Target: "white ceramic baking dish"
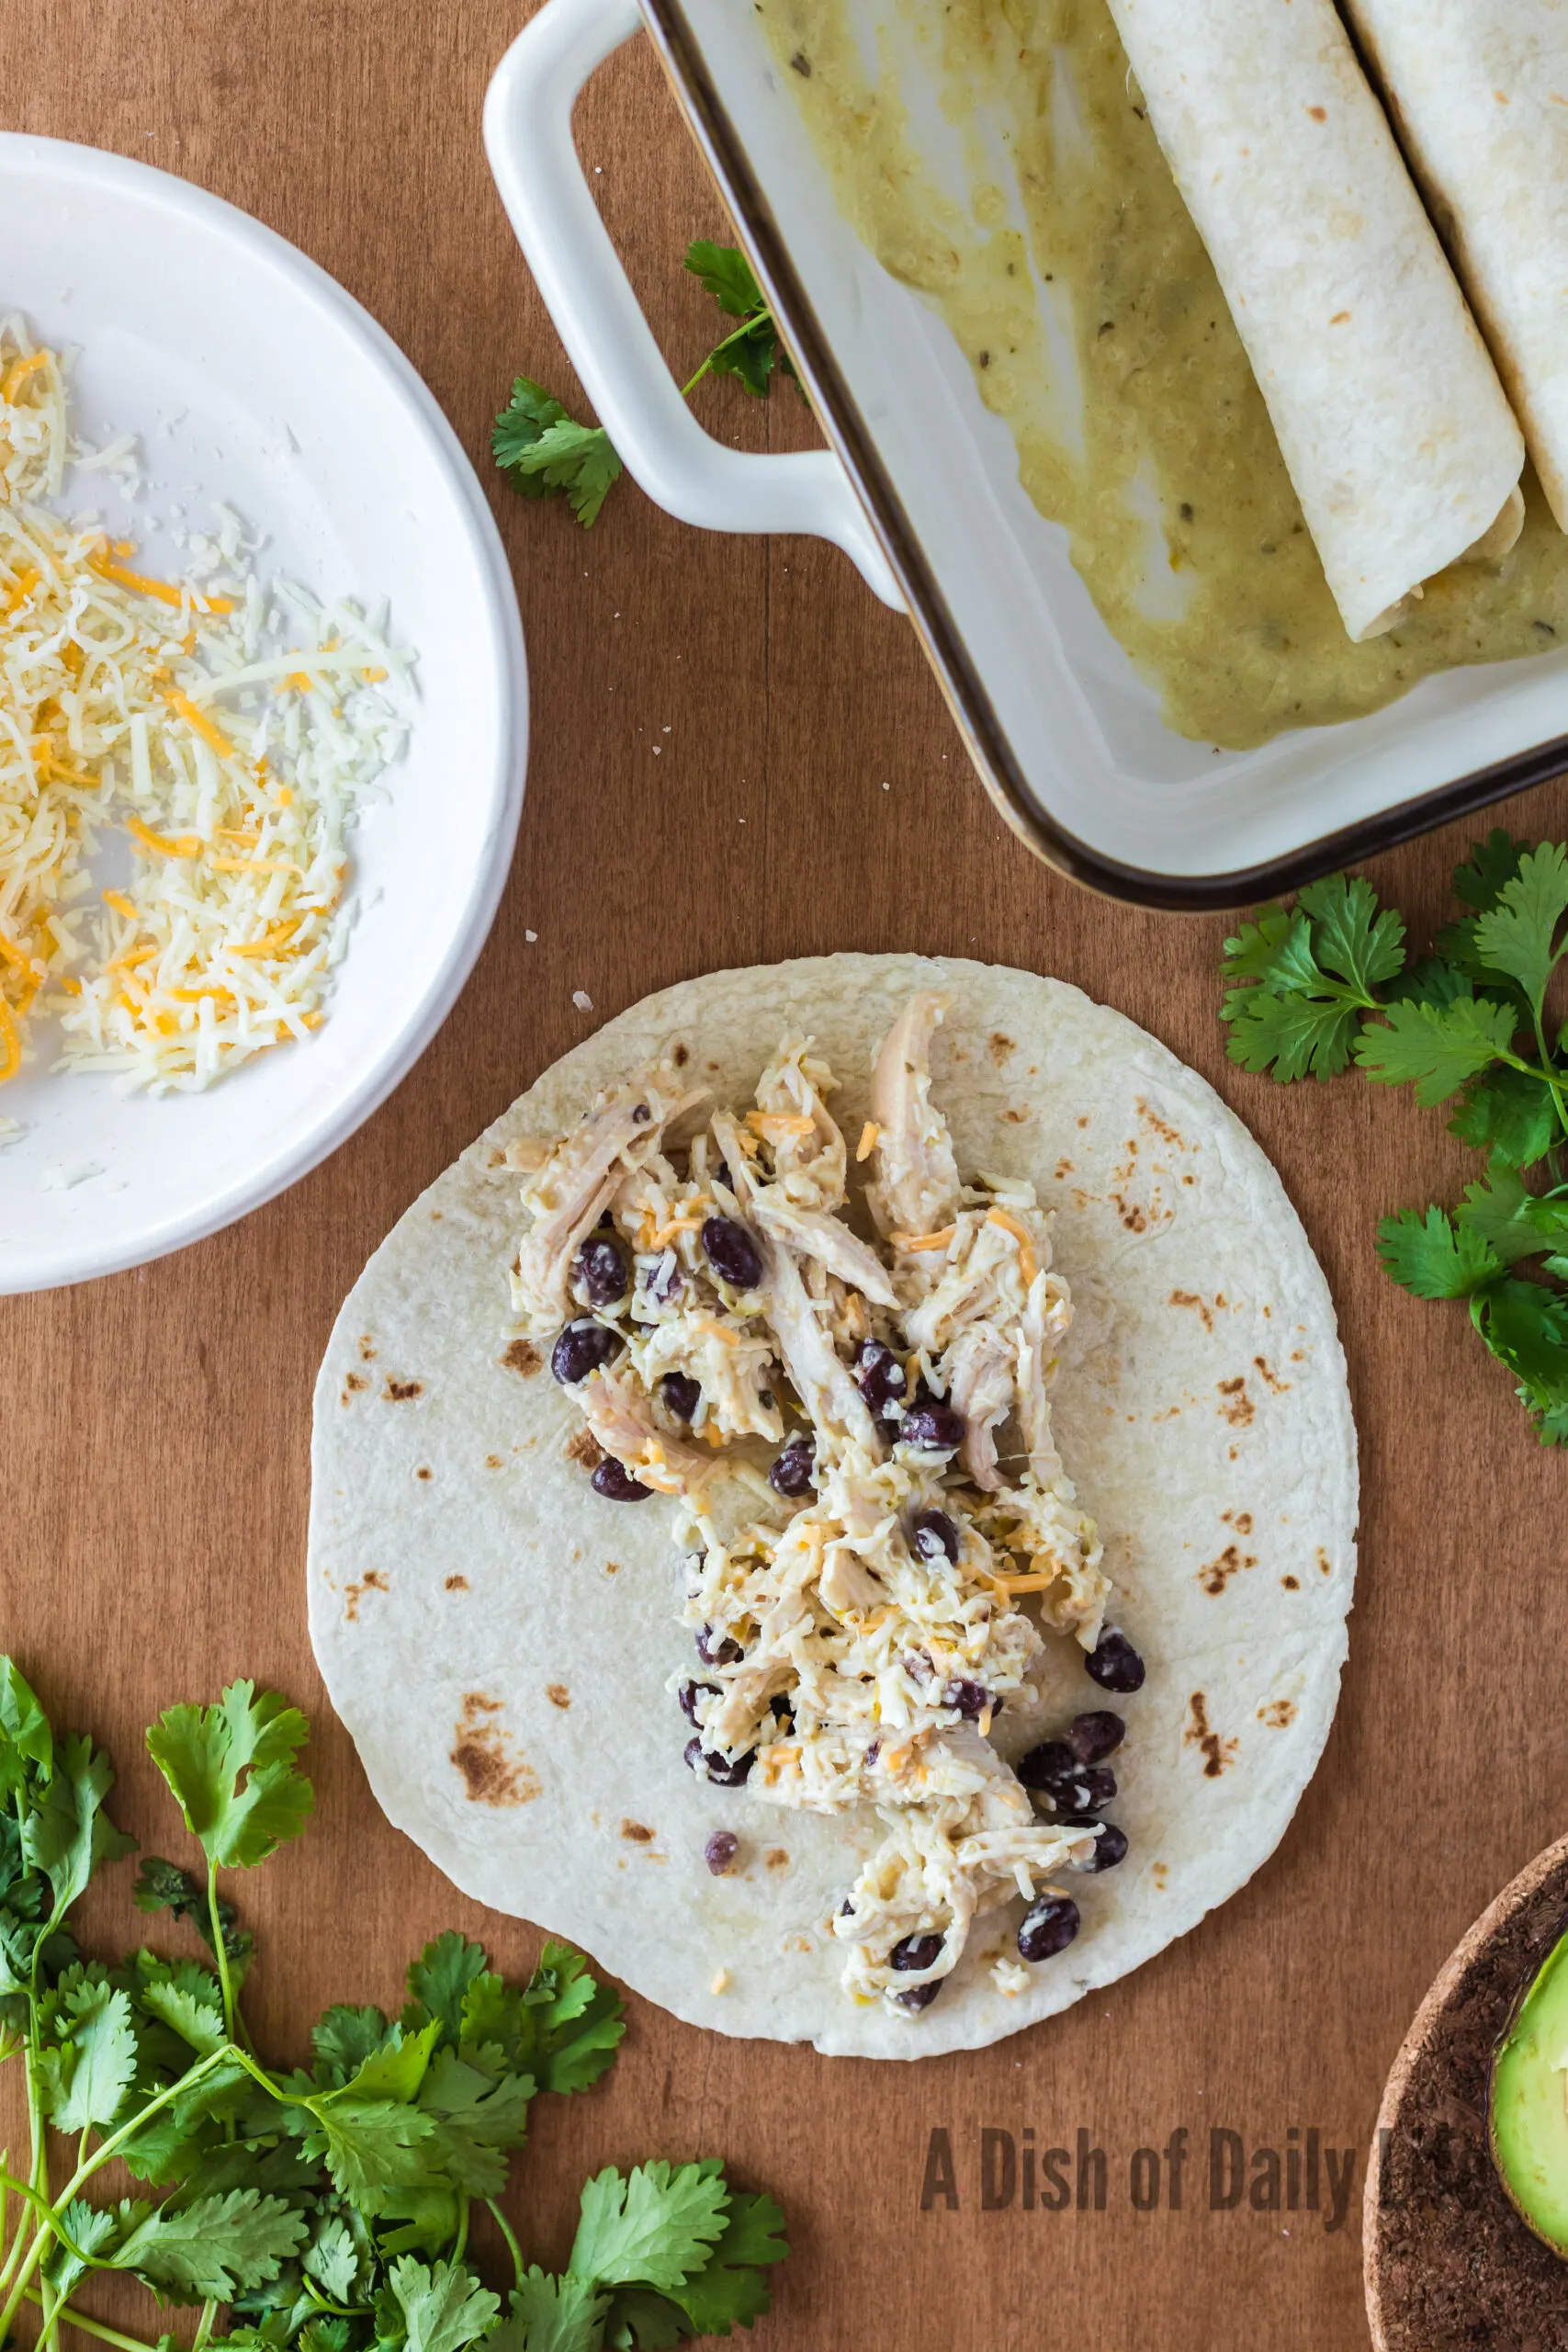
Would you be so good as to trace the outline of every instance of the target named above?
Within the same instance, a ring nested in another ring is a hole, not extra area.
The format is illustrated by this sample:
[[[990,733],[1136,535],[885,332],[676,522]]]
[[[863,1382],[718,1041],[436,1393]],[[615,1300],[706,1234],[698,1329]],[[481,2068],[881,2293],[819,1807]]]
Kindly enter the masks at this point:
[[[1239,904],[1283,888],[1546,779],[1568,763],[1568,650],[1434,677],[1391,708],[1345,725],[1289,733],[1256,752],[1222,753],[1175,735],[1097,614],[1068,557],[1065,532],[1041,518],[1021,486],[1010,433],[981,402],[967,362],[941,319],[875,261],[843,220],[752,8],[724,0],[547,0],[497,70],[485,112],[488,153],[512,221],[584,388],[634,477],[670,512],[707,528],[816,532],[842,546],[878,595],[908,608],[984,782],[1018,832],[1051,864],[1112,895],[1178,910]],[[644,26],[655,41],[781,324],[835,454],[753,457],[723,447],[698,427],[679,396],[606,234],[571,142],[571,105],[595,65]]]

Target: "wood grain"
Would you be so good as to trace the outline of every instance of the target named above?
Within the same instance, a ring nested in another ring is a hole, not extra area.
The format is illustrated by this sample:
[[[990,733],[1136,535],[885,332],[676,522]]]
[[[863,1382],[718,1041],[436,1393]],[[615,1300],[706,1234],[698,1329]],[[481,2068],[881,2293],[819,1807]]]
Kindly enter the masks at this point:
[[[379,1816],[318,1683],[306,1639],[303,1577],[310,1381],[338,1300],[401,1207],[589,1022],[702,967],[846,947],[965,953],[1057,973],[1130,1012],[1213,1080],[1275,1156],[1328,1271],[1346,1330],[1364,1454],[1363,1572],[1344,1701],[1323,1767],[1279,1856],[1223,1913],[1127,1983],[989,2053],[882,2068],[698,2034],[637,2003],[623,2064],[602,2088],[541,2120],[512,2202],[530,2251],[561,2260],[581,2177],[603,2162],[712,2150],[784,2198],[795,2246],[758,2352],[917,2352],[951,2344],[1334,2352],[1365,2343],[1357,2238],[1361,2171],[1341,2231],[1314,2213],[1207,2210],[1204,2154],[1213,2125],[1282,2150],[1292,2125],[1362,2151],[1389,2063],[1439,1961],[1500,1884],[1563,1826],[1568,1737],[1558,1659],[1563,1464],[1541,1451],[1461,1314],[1409,1300],[1379,1273],[1371,1226],[1392,1204],[1454,1195],[1467,1159],[1433,1114],[1354,1082],[1280,1091],[1227,1066],[1216,1015],[1220,922],[1151,918],[1093,900],[1032,863],[976,786],[908,628],[875,605],[842,557],[818,545],[709,537],[675,526],[626,485],[588,537],[558,507],[524,506],[487,475],[486,425],[516,368],[575,389],[491,187],[478,137],[482,87],[521,17],[499,0],[258,0],[236,12],[199,0],[12,0],[0,28],[0,113],[7,126],[94,142],[153,161],[249,208],[335,273],[388,327],[435,390],[491,487],[517,573],[536,713],[522,841],[493,937],[446,1030],[390,1102],[324,1169],[235,1229],[141,1272],[0,1307],[6,1511],[0,1627],[64,1720],[91,1724],[121,1760],[121,1817],[158,1849],[173,1836],[139,1737],[159,1709],[243,1672],[276,1681],[312,1713],[320,1815],[310,1836],[243,1890],[265,1947],[251,2008],[262,2046],[288,2058],[328,1998],[395,2000],[406,1957],[444,1925],[479,1934],[509,1969],[526,1963],[535,1933],[462,1901]],[[596,77],[580,119],[606,218],[675,365],[706,346],[705,299],[678,267],[687,240],[725,227],[657,69],[639,43]],[[976,2143],[984,2126],[1072,2145],[1081,2125],[1110,2157],[1106,2211],[980,2211]],[[1461,842],[1450,835],[1393,854],[1373,878],[1421,922],[1436,916]],[[724,384],[698,395],[706,422],[750,447],[810,434],[788,392],[763,410]],[[1185,2124],[1193,2145],[1181,2212],[1131,2211],[1127,2163]],[[919,2210],[930,2132],[952,2132],[962,2210]],[[1554,786],[1509,812],[1520,830],[1562,832],[1568,804]],[[92,1915],[106,1947],[134,1931],[121,1878]]]

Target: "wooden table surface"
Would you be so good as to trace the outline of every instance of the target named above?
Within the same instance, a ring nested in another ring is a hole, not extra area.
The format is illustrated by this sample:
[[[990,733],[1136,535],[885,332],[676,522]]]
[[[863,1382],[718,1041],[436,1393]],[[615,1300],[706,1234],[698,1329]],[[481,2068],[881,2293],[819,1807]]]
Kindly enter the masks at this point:
[[[952,2344],[1061,2352],[1348,2352],[1366,2340],[1358,2267],[1360,2172],[1385,2071],[1427,1984],[1472,1915],[1563,1824],[1568,1748],[1558,1648],[1565,1463],[1542,1450],[1460,1310],[1418,1304],[1384,1280],[1371,1253],[1372,1221],[1392,1205],[1456,1196],[1469,1157],[1409,1098],[1351,1082],[1280,1091],[1227,1065],[1217,1014],[1220,922],[1152,918],[1094,900],[1032,862],[976,786],[908,627],[876,605],[841,555],[818,544],[715,537],[680,527],[624,484],[592,533],[500,487],[486,462],[488,423],[517,368],[576,390],[491,185],[479,138],[485,80],[522,19],[517,0],[263,0],[229,11],[204,0],[11,0],[0,36],[0,122],[141,156],[248,208],[334,273],[389,329],[434,388],[491,490],[523,603],[536,714],[521,842],[493,936],[446,1029],[389,1102],[327,1166],[235,1228],[136,1273],[0,1306],[6,1491],[0,1627],[58,1716],[100,1734],[121,1763],[120,1817],[161,1850],[175,1834],[140,1738],[159,1710],[242,1673],[276,1682],[311,1713],[319,1814],[310,1833],[243,1889],[264,1947],[248,2003],[262,2048],[291,2060],[327,1999],[396,2001],[406,1958],[446,1925],[479,1936],[509,1971],[526,1967],[536,1933],[461,1899],[380,1816],[317,1679],[306,1636],[304,1568],[310,1385],[338,1301],[405,1204],[589,1023],[702,968],[844,948],[962,953],[1056,973],[1126,1011],[1211,1079],[1273,1154],[1329,1274],[1348,1346],[1363,1455],[1362,1574],[1343,1700],[1323,1766],[1277,1856],[1224,1910],[1130,1980],[984,2053],[881,2067],[698,2033],[635,2001],[623,2061],[602,2087],[544,2118],[515,2174],[512,2214],[535,2256],[564,2261],[581,2180],[604,2162],[713,2151],[784,2201],[795,2247],[757,2352],[931,2352]],[[679,373],[707,347],[712,314],[679,262],[689,238],[728,232],[649,52],[636,43],[594,79],[579,120],[606,219]],[[1350,2214],[1209,2209],[1210,2131],[1286,2152],[1292,2127],[1358,2156]],[[1081,2126],[1108,2154],[1107,2211],[981,2210],[977,2140],[983,2128],[1074,2146]],[[1436,918],[1465,834],[1449,833],[1384,859],[1372,878],[1419,922]],[[723,383],[698,395],[704,419],[749,447],[811,437],[793,392],[761,407]],[[1191,2148],[1180,2211],[1131,2210],[1128,2160],[1186,2126]],[[919,2209],[930,2134],[951,2132],[961,2207]],[[1553,786],[1509,811],[1517,831],[1562,833],[1568,796]],[[122,1874],[92,1914],[107,1949],[135,1933]]]

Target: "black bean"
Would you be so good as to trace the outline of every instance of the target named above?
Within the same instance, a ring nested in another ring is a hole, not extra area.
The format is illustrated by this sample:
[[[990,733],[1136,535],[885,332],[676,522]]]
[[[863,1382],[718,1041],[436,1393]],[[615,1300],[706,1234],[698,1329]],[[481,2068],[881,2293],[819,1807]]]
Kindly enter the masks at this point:
[[[944,1687],[942,1698],[943,1707],[956,1710],[961,1716],[968,1720],[977,1720],[989,1709],[993,1714],[1001,1711],[1001,1701],[985,1686],[971,1679],[959,1678],[950,1681]]]
[[[847,1896],[840,1907],[839,1917],[849,1917],[853,1916],[854,1906],[852,1900]]]
[[[914,1405],[905,1413],[898,1434],[903,1442],[925,1452],[951,1454],[963,1443],[965,1433],[965,1421],[955,1409],[944,1402],[933,1399]]]
[[[1043,1896],[1032,1904],[1019,1928],[1017,1940],[1020,1956],[1028,1962],[1039,1962],[1064,1951],[1077,1935],[1081,1918],[1077,1905],[1067,1897]]]
[[[762,1279],[762,1261],[758,1246],[746,1227],[735,1220],[716,1216],[705,1219],[701,1230],[701,1241],[708,1261],[721,1280],[739,1292],[754,1290]]]
[[[911,1987],[896,1995],[894,1998],[898,2005],[913,2012],[919,2012],[930,2006],[942,1989],[943,1979],[934,1978],[924,1984]]]
[[[615,1240],[596,1233],[583,1242],[576,1254],[573,1272],[576,1289],[590,1306],[603,1309],[625,1297],[628,1284],[626,1259]]]
[[[1089,1711],[1076,1717],[1066,1734],[1066,1742],[1080,1763],[1091,1764],[1101,1760],[1121,1746],[1125,1735],[1124,1720],[1112,1711]]]
[[[1093,1815],[1055,1815],[1053,1826],[1078,1827],[1097,1827],[1100,1831],[1092,1857],[1073,1866],[1087,1872],[1099,1872],[1120,1864],[1128,1851],[1129,1842],[1125,1833],[1114,1824],[1100,1824]]]
[[[669,1304],[684,1287],[683,1276],[673,1250],[667,1249],[647,1272],[644,1278],[644,1286],[649,1296],[658,1305]]]
[[[649,1498],[654,1490],[637,1479],[615,1456],[608,1456],[594,1469],[590,1481],[592,1487],[603,1498],[622,1502],[636,1502]]]
[[[794,1712],[792,1700],[785,1693],[775,1693],[770,1700],[770,1709],[775,1720],[792,1724]]]
[[[717,1695],[718,1686],[688,1679],[681,1684],[678,1694],[679,1702],[682,1712],[693,1724],[696,1724],[696,1702],[699,1695],[711,1693]]]
[[[575,1385],[609,1363],[620,1350],[623,1341],[616,1331],[591,1318],[580,1318],[565,1326],[553,1346],[550,1362],[554,1377],[562,1385]]]
[[[705,1750],[700,1736],[688,1742],[683,1752],[687,1767],[716,1785],[727,1787],[739,1786],[748,1779],[756,1751],[750,1750],[733,1759],[719,1752]]]
[[[1057,1812],[1098,1813],[1113,1799],[1118,1790],[1114,1774],[1107,1765],[1081,1765],[1066,1741],[1049,1741],[1026,1752],[1014,1768],[1022,1785],[1043,1794]]]
[[[708,1665],[722,1666],[739,1662],[744,1654],[742,1646],[727,1634],[716,1636],[711,1623],[704,1623],[695,1635],[695,1645],[699,1657]]]
[[[892,1350],[883,1342],[869,1339],[861,1343],[854,1361],[854,1377],[865,1401],[874,1415],[905,1395],[907,1382],[903,1366]]]
[[[634,1124],[647,1124],[651,1116],[651,1106],[645,1102],[639,1102],[633,1108],[632,1116]]]
[[[928,1932],[904,1938],[894,1946],[889,1955],[890,1965],[897,1972],[922,1972],[933,1967],[942,1950],[944,1938],[938,1932]]]
[[[705,1844],[704,1858],[709,1871],[715,1875],[724,1875],[730,1870],[739,1849],[739,1840],[735,1833],[727,1829],[719,1829],[711,1834]]]
[[[1118,1627],[1107,1626],[1102,1633],[1096,1648],[1086,1656],[1085,1666],[1089,1676],[1103,1688],[1113,1692],[1131,1694],[1143,1687],[1145,1677],[1145,1662]]]
[[[774,1459],[768,1474],[769,1482],[782,1498],[795,1498],[814,1491],[815,1448],[813,1439],[796,1432]]]
[[[1015,1764],[1016,1776],[1026,1788],[1044,1789],[1075,1774],[1078,1769],[1077,1758],[1064,1740],[1042,1742],[1025,1753]]]
[[[689,1424],[694,1419],[702,1400],[702,1390],[697,1380],[680,1373],[671,1373],[662,1376],[658,1384],[660,1399],[672,1418]]]
[[[928,1509],[918,1512],[912,1523],[912,1548],[919,1558],[932,1562],[944,1555],[951,1563],[957,1565],[960,1543],[957,1527],[950,1517],[940,1510]]]

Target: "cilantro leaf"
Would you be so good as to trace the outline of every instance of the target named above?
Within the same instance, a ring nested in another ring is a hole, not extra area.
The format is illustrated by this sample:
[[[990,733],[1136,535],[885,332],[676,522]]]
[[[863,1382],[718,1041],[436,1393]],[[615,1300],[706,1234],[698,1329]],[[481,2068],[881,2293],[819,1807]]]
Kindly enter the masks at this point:
[[[619,2290],[613,2298],[604,2323],[604,2342],[616,2352],[665,2352],[690,2338],[693,2329],[685,2312],[678,2303],[648,2289],[633,2288]]]
[[[625,2034],[624,2007],[615,1992],[594,1980],[582,1955],[566,1945],[547,1940],[523,1999],[534,2011],[537,2047],[535,2067],[541,2088],[563,2095],[586,2088],[607,2070]]]
[[[50,1724],[34,1692],[10,1657],[0,1657],[0,1795],[8,1795],[21,1781],[21,1767],[30,1763],[46,1781],[53,1767],[53,1739]]]
[[[1517,982],[1538,1014],[1559,953],[1552,944],[1557,927],[1568,907],[1568,854],[1562,845],[1545,842],[1521,857],[1517,874],[1503,885],[1496,904],[1475,918],[1474,947],[1487,967],[1500,972]]]
[[[626,2177],[609,2166],[587,2183],[581,2192],[580,2222],[568,2267],[575,2277],[608,2285],[645,2284],[665,2293],[679,2287],[705,2263],[711,2247],[724,2233],[728,2190],[719,2165],[707,2160],[674,2168],[663,2162],[637,2166]]]
[[[790,2249],[782,2233],[784,2218],[779,2206],[768,2196],[731,2192],[724,2235],[716,2243],[706,2264],[672,2294],[697,2335],[728,2335],[736,2324],[749,2326],[772,2305],[764,2268],[784,2257]]]
[[[227,2040],[221,1993],[216,1979],[189,1961],[176,1963],[153,1964],[156,1971],[140,1985],[137,1997],[140,2009],[159,2020],[201,2057],[214,2053]]]
[[[1338,977],[1365,998],[1403,970],[1404,926],[1396,910],[1378,910],[1377,895],[1364,877],[1336,875],[1304,887],[1298,894],[1297,910],[1311,921],[1313,951],[1319,967]]]
[[[1348,1067],[1353,1041],[1365,1010],[1338,997],[1321,997],[1300,993],[1280,994],[1259,986],[1235,991],[1225,1001],[1222,1016],[1228,1023],[1227,1057],[1254,1073],[1271,1072],[1278,1083],[1292,1082],[1311,1074],[1324,1081]]]
[[[360,2251],[344,2220],[333,2216],[321,2222],[302,2257],[302,2267],[333,2302],[346,2302],[355,2291],[360,2271]]]
[[[420,2095],[420,2109],[434,2119],[446,2175],[459,2188],[471,2196],[499,2196],[509,2174],[504,2153],[521,2146],[526,2135],[528,2109],[535,2086],[532,2076],[507,2074],[497,2084],[446,2048],[438,2052]]]
[[[391,2031],[386,2016],[378,2007],[336,2005],[326,2010],[312,2030],[311,2039],[318,2061],[315,2075],[323,2087],[341,2087],[388,2044]]]
[[[1414,1083],[1416,1102],[1425,1107],[1445,1101],[1511,1047],[1516,1023],[1512,1011],[1483,999],[1461,998],[1443,1007],[1420,1002],[1393,1002],[1385,1007],[1385,1020],[1368,1023],[1355,1043],[1355,1060],[1373,1081],[1388,1084]]]
[[[520,2279],[510,2299],[511,2314],[491,2340],[495,2352],[596,2352],[604,2340],[604,2323],[609,2298],[592,2282],[569,2273],[557,2278],[532,2265]]]
[[[444,2186],[438,2154],[430,2148],[437,2129],[433,2119],[412,2105],[424,2078],[439,2028],[434,2020],[418,2033],[405,2037],[400,2026],[392,2028],[383,2047],[368,2056],[343,2086],[308,2097],[304,2103],[317,2127],[306,2141],[307,2153],[321,2156],[340,2193],[372,2216],[381,2210],[386,2191]]]
[[[181,2302],[209,2297],[229,2302],[239,2289],[276,2278],[283,2263],[297,2252],[308,2231],[305,2218],[294,2206],[250,2188],[183,2205],[165,2204],[146,2213],[105,2258],[111,2267],[134,2271],[164,2301]]]
[[[1472,842],[1470,859],[1455,869],[1451,884],[1453,896],[1475,913],[1483,912],[1496,905],[1506,884],[1517,876],[1527,844],[1509,835],[1504,828],[1494,828],[1484,842]]]
[[[1471,973],[1438,956],[1427,956],[1404,971],[1385,991],[1385,1002],[1401,1001],[1425,1003],[1439,1008],[1476,993]]]
[[[622,473],[622,464],[604,427],[584,425],[570,418],[563,405],[531,379],[517,377],[508,406],[496,418],[491,435],[492,453],[510,482],[525,496],[540,498],[564,491],[580,523],[589,528],[596,518],[609,490]]]
[[[135,2074],[137,2048],[129,1994],[78,1967],[70,1971],[60,1986],[53,2014],[61,2039],[43,2053],[48,2063],[39,2068],[45,2107],[56,2129],[71,2135],[110,2123]]]
[[[389,2290],[401,2312],[409,2352],[454,2352],[489,2334],[501,2310],[500,2296],[481,2288],[473,2274],[459,2263],[437,2262],[432,2269],[406,2256],[392,2264],[388,2274]]]
[[[1500,1276],[1503,1265],[1491,1246],[1481,1235],[1456,1226],[1439,1207],[1429,1206],[1424,1219],[1411,1208],[1382,1220],[1377,1228],[1378,1255],[1392,1279],[1419,1297],[1438,1299],[1470,1295]]]
[[[727,314],[740,319],[766,307],[766,299],[745,255],[736,248],[721,246],[710,240],[695,240],[688,246],[683,266],[696,277]]]
[[[94,2207],[84,2198],[72,2199],[60,2217],[70,2244],[80,2252],[72,2252],[56,2241],[51,2247],[42,2266],[58,2300],[67,2299],[93,2266],[90,2257],[99,2257],[122,2226],[118,2213],[109,2209]]]
[[[464,2037],[463,2014],[465,1997],[475,1980],[488,1972],[488,1960],[483,1949],[455,1931],[447,1931],[425,1946],[419,1959],[411,1965],[406,1977],[410,2000],[418,2014],[405,2014],[404,2024],[415,2029],[433,2017],[439,2019],[446,2038],[456,2046]]]
[[[147,1746],[212,1866],[253,1867],[301,1831],[314,1804],[310,1783],[298,1770],[296,1755],[310,1735],[305,1718],[275,1691],[255,1696],[254,1683],[240,1679],[226,1689],[218,1706],[180,1705],[169,1710],[147,1735]]]
[[[57,1922],[85,1888],[99,1864],[133,1849],[136,1840],[116,1829],[102,1807],[116,1777],[106,1751],[95,1749],[86,1736],[70,1735],[56,1748],[51,1776],[36,1795],[22,1829],[22,1852],[28,1863],[47,1878],[54,1898],[53,1917]]]
[[[1568,1235],[1568,1199],[1529,1193],[1517,1171],[1501,1161],[1490,1168],[1484,1182],[1467,1185],[1464,1201],[1453,1213],[1455,1225],[1486,1240],[1502,1265],[1511,1265],[1545,1249],[1551,1241]]]
[[[1489,1158],[1523,1169],[1541,1159],[1562,1137],[1554,1099],[1545,1081],[1530,1073],[1502,1065],[1485,1073],[1466,1089],[1448,1126],[1461,1140],[1486,1151]]]

